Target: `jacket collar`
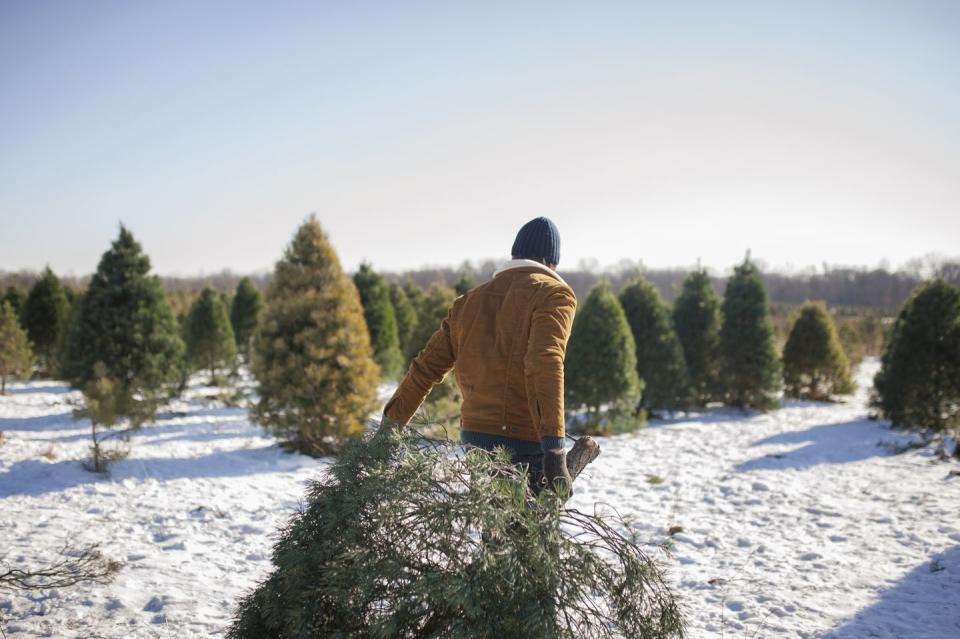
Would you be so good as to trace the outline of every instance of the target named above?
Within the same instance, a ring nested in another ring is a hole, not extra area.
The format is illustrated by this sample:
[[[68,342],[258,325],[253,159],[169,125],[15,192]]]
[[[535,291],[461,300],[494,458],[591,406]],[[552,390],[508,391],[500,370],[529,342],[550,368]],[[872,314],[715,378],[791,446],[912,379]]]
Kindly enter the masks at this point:
[[[512,259],[505,262],[493,275],[495,277],[508,270],[523,268],[533,268],[538,269],[550,275],[562,283],[566,284],[562,277],[555,271],[543,264],[534,260],[524,259]]]

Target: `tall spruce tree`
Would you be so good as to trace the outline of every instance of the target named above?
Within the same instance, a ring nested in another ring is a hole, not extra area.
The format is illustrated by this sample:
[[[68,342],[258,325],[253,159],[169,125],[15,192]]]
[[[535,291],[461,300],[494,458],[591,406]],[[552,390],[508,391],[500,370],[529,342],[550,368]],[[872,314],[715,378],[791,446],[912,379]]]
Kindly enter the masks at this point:
[[[758,270],[748,257],[743,263],[735,268],[734,274],[728,281],[722,306],[723,322],[720,333],[721,375],[725,391],[726,402],[732,406],[747,408],[769,409],[778,404],[775,395],[780,386],[780,364],[777,354],[774,331],[765,289]]]
[[[396,282],[391,282],[389,286],[390,297],[393,308],[398,330],[399,346],[402,353],[406,353],[418,320],[417,316],[417,312],[407,295],[404,289]]]
[[[249,352],[251,340],[260,314],[262,312],[263,304],[262,296],[249,277],[244,277],[238,284],[230,309],[230,319],[238,351],[245,361],[249,362]]]
[[[644,382],[641,406],[649,411],[664,409],[673,410],[686,408],[689,402],[688,376],[681,345],[673,327],[669,313],[656,287],[645,279],[638,279],[624,287],[619,298],[636,344],[636,364],[638,376]]]
[[[6,381],[8,376],[20,375],[24,376],[30,372],[32,360],[32,354],[26,333],[20,325],[15,311],[12,305],[5,300],[0,302],[0,395],[5,395]]]
[[[881,369],[874,380],[877,396],[875,401],[885,416],[896,425],[938,431],[960,428],[960,290],[940,279],[920,284],[901,308],[883,353]]]
[[[565,400],[568,408],[575,409],[585,405],[595,418],[602,405],[635,400],[641,388],[636,369],[636,345],[623,309],[611,290],[608,282],[602,281],[591,290],[586,300],[579,309],[575,318],[565,358]]]
[[[364,316],[369,333],[375,359],[380,366],[383,379],[395,379],[400,372],[403,362],[403,355],[400,349],[398,328],[388,287],[383,277],[374,271],[369,264],[363,263],[353,279],[359,293],[364,312]]]
[[[48,266],[31,288],[21,311],[21,322],[31,342],[33,351],[37,358],[42,371],[48,375],[55,376],[59,373],[59,361],[69,317],[69,304],[59,280]]]
[[[808,301],[801,307],[798,318],[792,328],[784,348],[783,359],[785,396],[803,399],[828,400],[831,396],[851,393],[853,389],[849,362],[841,345],[836,327],[824,303]]]
[[[232,367],[236,356],[236,346],[234,334],[222,296],[207,286],[191,307],[184,325],[188,360],[194,369],[204,368],[210,372],[210,384],[217,384],[216,369],[220,367]]]
[[[704,406],[709,402],[719,398],[719,337],[721,325],[720,300],[712,286],[706,270],[698,269],[684,279],[682,290],[674,304],[673,313],[674,326],[681,345],[688,372],[692,400],[696,405]]]
[[[170,397],[176,392],[182,375],[184,347],[177,324],[157,277],[149,275],[150,261],[130,231],[121,225],[118,237],[103,255],[85,293],[80,301],[75,320],[70,326],[63,365],[66,378],[78,389],[99,378],[95,372],[95,364],[102,361],[104,375],[114,381],[119,399],[117,415],[130,417],[135,425],[153,418],[160,402]]]
[[[313,455],[335,452],[346,438],[361,434],[365,428],[365,421],[374,406],[379,370],[375,363],[358,293],[350,278],[343,272],[339,260],[315,216],[311,215],[298,230],[275,269],[266,297],[266,305],[254,336],[252,368],[259,385],[259,400],[252,412],[256,420],[285,439],[294,448]]]
[[[23,290],[18,287],[13,285],[9,285],[0,299],[0,303],[6,302],[10,304],[19,319],[24,304],[26,300],[26,295]]]

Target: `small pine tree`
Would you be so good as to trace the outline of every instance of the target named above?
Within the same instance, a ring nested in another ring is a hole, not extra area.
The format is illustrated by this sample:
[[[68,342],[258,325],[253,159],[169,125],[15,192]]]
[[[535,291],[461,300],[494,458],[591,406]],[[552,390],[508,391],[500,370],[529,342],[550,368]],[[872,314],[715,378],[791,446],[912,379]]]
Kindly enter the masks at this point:
[[[389,284],[390,299],[392,304],[397,325],[398,336],[401,353],[407,353],[410,342],[418,320],[417,316],[417,312],[407,295],[404,289],[395,282]]]
[[[808,302],[801,307],[799,316],[791,330],[785,346],[783,356],[784,388],[786,396],[802,399],[829,400],[831,396],[851,393],[853,389],[849,363],[841,345],[833,319],[822,302]]]
[[[217,384],[216,369],[220,367],[228,367],[232,365],[236,356],[236,342],[226,307],[221,296],[210,287],[203,289],[200,296],[191,307],[184,326],[188,360],[195,369],[204,368],[210,372],[210,384]]]
[[[692,398],[696,405],[703,406],[719,397],[719,335],[721,326],[720,299],[712,287],[709,276],[705,270],[696,270],[684,280],[682,290],[674,305],[673,320],[676,332],[681,345],[688,372]]]
[[[417,310],[418,321],[412,335],[405,354],[408,364],[424,348],[433,334],[440,326],[443,320],[447,315],[452,304],[456,297],[456,293],[443,282],[439,281],[432,285],[428,291],[420,296],[420,304]]]
[[[876,404],[895,425],[938,431],[960,428],[960,290],[940,279],[918,285],[900,311],[883,354],[881,369],[875,377]]]
[[[149,275],[150,261],[129,230],[121,225],[119,236],[103,255],[68,332],[63,368],[64,375],[75,387],[84,388],[88,382],[96,380],[95,364],[102,361],[106,375],[116,384],[118,393],[124,398],[118,407],[118,415],[130,417],[135,425],[153,418],[160,402],[172,396],[176,391],[182,376],[184,347],[177,324],[157,277]]]
[[[362,264],[353,281],[359,293],[364,312],[364,316],[369,333],[375,359],[380,366],[383,379],[395,379],[400,372],[403,362],[403,355],[400,349],[398,329],[393,307],[391,303],[389,290],[383,277],[374,271],[369,264]]]
[[[26,333],[20,326],[14,309],[10,303],[3,300],[0,304],[0,395],[5,395],[6,380],[8,376],[29,374],[32,361],[32,354]]]
[[[103,448],[103,436],[98,433],[98,425],[109,429],[117,423],[117,412],[122,400],[118,396],[118,390],[116,384],[106,376],[106,370],[101,361],[95,364],[94,378],[85,385],[83,392],[85,403],[85,409],[75,414],[76,417],[88,417],[91,423],[91,438],[92,436],[90,470],[100,473],[106,472],[109,462],[116,458],[115,454],[106,453]]]
[[[230,309],[230,319],[235,338],[237,350],[245,361],[249,362],[249,354],[250,344],[258,319],[263,307],[262,296],[249,277],[244,277],[238,284]]]
[[[462,295],[478,285],[472,272],[468,271],[464,271],[454,285],[454,289],[457,295]]]
[[[599,410],[602,405],[634,401],[641,388],[636,369],[636,345],[622,307],[605,280],[592,289],[583,305],[579,307],[574,322],[565,358],[565,401],[568,408],[575,409],[585,406],[591,413],[591,421],[598,422]]]
[[[636,362],[638,376],[643,382],[643,394],[640,405],[649,411],[660,409],[674,410],[686,408],[688,401],[688,378],[681,345],[673,327],[669,313],[656,287],[645,279],[639,279],[625,286],[619,298],[636,344]]]
[[[257,379],[259,400],[252,413],[256,420],[285,439],[289,445],[305,453],[316,455],[337,451],[344,439],[363,433],[368,416],[374,407],[379,370],[374,360],[357,289],[342,269],[338,258],[315,216],[311,215],[299,229],[276,267],[266,298],[266,305],[255,333],[253,345],[252,370]]]
[[[26,296],[23,290],[13,285],[9,285],[0,299],[0,303],[6,302],[11,305],[18,318],[19,318],[26,300]]]
[[[775,393],[779,390],[780,368],[766,292],[758,270],[747,258],[743,263],[735,268],[734,274],[728,281],[722,306],[723,322],[720,334],[721,376],[724,385],[726,401],[730,405],[742,408],[770,409],[777,404]]]
[[[49,375],[57,375],[59,371],[59,358],[69,317],[69,303],[56,276],[48,266],[42,275],[31,288],[21,311],[21,322],[30,340],[42,371]]]

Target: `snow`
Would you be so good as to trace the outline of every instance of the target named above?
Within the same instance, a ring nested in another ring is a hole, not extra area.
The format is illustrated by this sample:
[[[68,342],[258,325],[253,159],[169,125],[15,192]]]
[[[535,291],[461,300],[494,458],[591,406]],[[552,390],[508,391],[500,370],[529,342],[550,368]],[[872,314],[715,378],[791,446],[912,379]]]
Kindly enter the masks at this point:
[[[951,474],[957,463],[938,461],[931,446],[896,454],[878,443],[905,445],[914,439],[867,417],[866,391],[877,363],[869,360],[859,372],[860,392],[845,403],[786,402],[783,408],[764,415],[723,409],[655,422],[639,433],[600,440],[604,453],[578,480],[571,505],[585,511],[608,504],[622,514],[665,565],[686,609],[690,637],[794,637],[834,639],[869,637],[960,638],[960,477]],[[7,637],[206,637],[222,635],[238,598],[269,572],[274,532],[296,508],[308,479],[322,472],[328,462],[285,452],[248,419],[246,409],[226,407],[199,381],[152,424],[133,436],[129,458],[116,462],[107,478],[83,470],[89,438],[89,422],[71,418],[80,396],[59,382],[11,383],[6,397],[0,397],[0,514],[0,563],[29,566],[53,559],[68,536],[79,542],[102,542],[105,554],[126,563],[113,582],[23,594],[0,591],[0,614]]]

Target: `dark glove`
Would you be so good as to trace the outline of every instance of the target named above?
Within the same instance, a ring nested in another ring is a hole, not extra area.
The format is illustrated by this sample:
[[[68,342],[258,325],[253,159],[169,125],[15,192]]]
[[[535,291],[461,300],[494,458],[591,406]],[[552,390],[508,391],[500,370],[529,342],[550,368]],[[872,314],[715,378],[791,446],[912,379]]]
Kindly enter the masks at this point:
[[[552,489],[558,494],[569,497],[573,495],[572,483],[572,479],[567,468],[566,461],[566,452],[562,449],[549,449],[544,452],[543,459],[543,472],[547,483],[547,487]]]

